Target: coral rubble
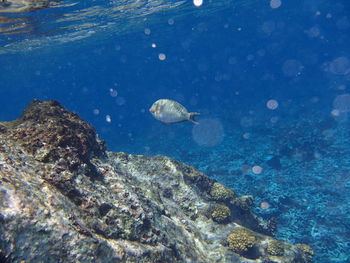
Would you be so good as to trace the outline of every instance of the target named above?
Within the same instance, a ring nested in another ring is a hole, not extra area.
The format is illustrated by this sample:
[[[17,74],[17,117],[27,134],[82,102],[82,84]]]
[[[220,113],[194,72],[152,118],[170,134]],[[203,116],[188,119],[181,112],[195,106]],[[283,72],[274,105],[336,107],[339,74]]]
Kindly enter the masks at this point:
[[[164,156],[146,156],[107,152],[104,144],[97,136],[92,126],[86,123],[75,114],[67,111],[56,101],[41,102],[36,100],[31,103],[20,118],[11,122],[0,123],[0,258],[10,262],[206,262],[311,262],[312,252],[310,247],[301,244],[296,246],[284,242],[282,250],[279,241],[272,238],[272,227],[265,227],[272,224],[258,219],[252,212],[252,196],[237,197],[233,191],[216,182],[194,168]]]

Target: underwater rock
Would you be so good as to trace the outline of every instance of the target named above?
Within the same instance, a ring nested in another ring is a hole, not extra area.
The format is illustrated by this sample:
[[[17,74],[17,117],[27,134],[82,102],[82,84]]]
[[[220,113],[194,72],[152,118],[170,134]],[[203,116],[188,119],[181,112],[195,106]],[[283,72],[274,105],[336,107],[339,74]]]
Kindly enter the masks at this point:
[[[219,184],[194,168],[164,156],[146,156],[107,152],[104,144],[97,136],[92,126],[86,123],[75,114],[67,111],[58,102],[52,101],[42,102],[34,100],[20,118],[11,122],[0,123],[0,260],[7,262],[206,262],[266,262],[270,260],[274,262],[309,262],[312,257],[312,251],[310,247],[300,244],[296,246],[284,242],[283,250],[274,248],[278,241],[271,237],[272,233],[266,226],[270,224],[257,218],[251,211],[253,197],[236,197],[233,191]],[[246,239],[249,243],[241,251],[235,242]]]
[[[30,11],[40,9],[47,8],[51,6],[55,6],[53,5],[60,1],[59,0],[55,1],[51,0],[2,0],[0,3],[0,13],[14,13]]]

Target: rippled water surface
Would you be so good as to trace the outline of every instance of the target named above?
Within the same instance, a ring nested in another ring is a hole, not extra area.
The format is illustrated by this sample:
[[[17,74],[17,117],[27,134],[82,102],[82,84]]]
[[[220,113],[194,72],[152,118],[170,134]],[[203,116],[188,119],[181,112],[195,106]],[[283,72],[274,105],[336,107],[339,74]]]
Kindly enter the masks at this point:
[[[16,52],[40,48],[50,45],[56,45],[83,39],[88,38],[94,38],[100,40],[104,38],[111,38],[124,33],[131,33],[141,28],[155,23],[165,16],[178,17],[190,14],[197,16],[206,15],[221,9],[226,8],[232,5],[233,1],[210,1],[210,6],[203,10],[194,10],[192,2],[186,1],[167,1],[163,0],[155,1],[134,0],[130,1],[62,1],[48,2],[42,1],[35,5],[24,1],[13,0],[14,2],[6,2],[9,4],[0,4],[0,53]]]

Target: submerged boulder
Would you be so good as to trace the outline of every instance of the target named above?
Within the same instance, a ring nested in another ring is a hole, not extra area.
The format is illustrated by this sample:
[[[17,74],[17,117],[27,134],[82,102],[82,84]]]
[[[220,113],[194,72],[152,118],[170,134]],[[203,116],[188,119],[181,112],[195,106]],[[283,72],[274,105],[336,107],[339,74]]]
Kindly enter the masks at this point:
[[[46,8],[53,6],[55,5],[53,4],[57,4],[58,1],[48,0],[0,0],[0,13],[16,13],[30,11]]]
[[[104,144],[97,136],[92,126],[86,123],[75,114],[67,111],[58,102],[52,101],[43,102],[34,100],[20,118],[11,122],[0,123],[0,262],[11,262],[223,262],[311,262],[312,250],[305,245],[292,245],[288,243],[281,243],[272,237],[274,229],[272,222],[263,222],[251,212],[252,198],[237,197],[232,190],[226,188],[192,167],[164,156],[146,156],[107,152]]]

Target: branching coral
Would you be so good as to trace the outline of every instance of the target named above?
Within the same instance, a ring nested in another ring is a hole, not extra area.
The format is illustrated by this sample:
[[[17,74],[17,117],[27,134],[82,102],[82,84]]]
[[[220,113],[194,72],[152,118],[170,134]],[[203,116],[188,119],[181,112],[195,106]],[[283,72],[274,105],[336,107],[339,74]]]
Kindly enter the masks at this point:
[[[312,262],[314,252],[313,251],[311,247],[305,244],[296,244],[296,245],[303,254],[303,258],[304,258],[306,262]]]
[[[217,205],[216,205],[212,211],[211,215],[213,219],[213,220],[219,223],[223,223],[224,222],[230,217],[231,213],[230,209],[227,206],[223,205],[219,205],[221,204]]]
[[[215,182],[212,187],[210,193],[211,196],[214,200],[219,201],[228,201],[233,198],[235,197],[235,192],[228,188],[217,182]]]
[[[284,246],[283,242],[282,242],[275,240],[271,240],[268,245],[267,250],[268,254],[274,256],[283,256],[284,252]]]
[[[229,247],[231,248],[237,253],[242,255],[243,254],[253,247],[256,241],[256,238],[251,231],[250,231],[245,228],[241,227],[232,231],[227,238],[227,242],[229,243]]]

